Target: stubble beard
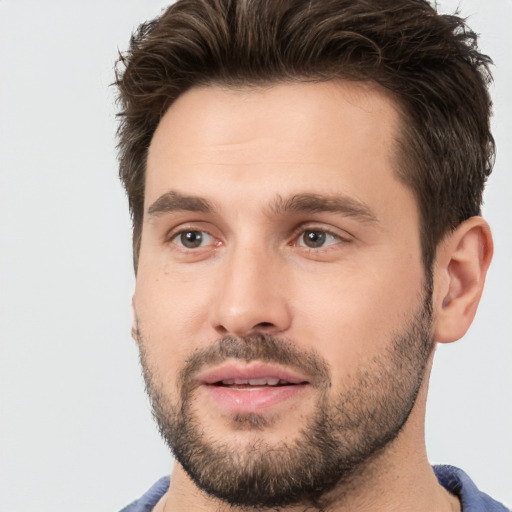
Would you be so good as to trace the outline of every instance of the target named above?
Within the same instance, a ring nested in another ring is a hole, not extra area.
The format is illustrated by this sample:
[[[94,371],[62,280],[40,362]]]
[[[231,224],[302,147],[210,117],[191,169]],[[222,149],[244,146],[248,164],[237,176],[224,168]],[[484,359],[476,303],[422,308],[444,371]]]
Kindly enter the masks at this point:
[[[351,386],[334,397],[329,394],[331,381],[328,363],[316,353],[298,350],[293,342],[260,334],[241,338],[225,337],[206,349],[191,356],[180,373],[179,398],[173,402],[172,397],[156,379],[150,365],[143,334],[139,331],[140,356],[147,390],[160,432],[179,463],[198,487],[208,494],[233,506],[259,508],[273,508],[296,504],[322,509],[329,504],[329,493],[335,489],[341,492],[363,477],[372,462],[398,435],[409,417],[422,383],[428,361],[433,349],[432,324],[432,287],[426,285],[421,307],[401,332],[396,334],[386,352],[375,357],[351,375]],[[250,361],[257,360],[294,367],[315,378],[318,397],[314,412],[293,439],[272,444],[265,440],[266,417],[252,414],[233,418],[233,423],[242,422],[254,431],[254,440],[243,445],[236,445],[236,428],[233,426],[233,442],[225,443],[208,434],[208,425],[201,421],[201,412],[194,409],[193,376],[206,365],[218,364],[228,358]]]

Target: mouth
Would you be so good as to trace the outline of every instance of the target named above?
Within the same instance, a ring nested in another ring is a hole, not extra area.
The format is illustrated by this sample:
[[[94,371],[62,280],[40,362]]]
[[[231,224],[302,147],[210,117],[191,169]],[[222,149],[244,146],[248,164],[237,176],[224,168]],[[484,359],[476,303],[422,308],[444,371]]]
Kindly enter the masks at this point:
[[[265,387],[276,387],[292,385],[298,385],[297,383],[293,383],[286,380],[274,378],[265,377],[258,379],[226,379],[214,383],[211,385],[217,386],[221,386],[228,387],[232,389],[249,390],[256,390]]]
[[[199,376],[200,387],[205,391],[214,406],[219,409],[234,414],[262,414],[284,403],[289,402],[310,387],[310,382],[306,377],[292,370],[272,365],[255,362],[244,364],[236,362],[231,362],[220,366],[206,372]]]

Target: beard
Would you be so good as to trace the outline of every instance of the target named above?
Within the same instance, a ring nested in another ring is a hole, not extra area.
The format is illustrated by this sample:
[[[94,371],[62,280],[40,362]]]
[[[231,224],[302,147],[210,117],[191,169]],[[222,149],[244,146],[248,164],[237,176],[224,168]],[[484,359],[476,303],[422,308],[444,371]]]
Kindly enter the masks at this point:
[[[206,493],[231,505],[242,507],[271,508],[300,504],[320,509],[328,505],[328,492],[347,490],[357,478],[365,476],[372,462],[397,437],[408,418],[416,400],[434,344],[432,332],[432,286],[426,286],[420,309],[391,338],[384,351],[370,358],[346,378],[347,385],[333,397],[329,365],[317,352],[300,350],[292,341],[263,334],[257,334],[244,337],[223,337],[206,349],[195,351],[180,371],[178,394],[171,394],[157,379],[156,372],[152,369],[143,332],[138,331],[140,355],[147,391],[160,432],[176,459],[196,485]],[[222,363],[229,358],[245,361],[259,361],[284,365],[306,374],[318,396],[313,413],[300,427],[295,438],[282,440],[279,444],[266,442],[264,429],[270,424],[266,415],[252,414],[237,415],[232,418],[234,433],[238,424],[255,431],[251,441],[237,443],[236,434],[226,443],[209,434],[207,420],[203,420],[201,411],[194,409],[195,375],[204,368]]]

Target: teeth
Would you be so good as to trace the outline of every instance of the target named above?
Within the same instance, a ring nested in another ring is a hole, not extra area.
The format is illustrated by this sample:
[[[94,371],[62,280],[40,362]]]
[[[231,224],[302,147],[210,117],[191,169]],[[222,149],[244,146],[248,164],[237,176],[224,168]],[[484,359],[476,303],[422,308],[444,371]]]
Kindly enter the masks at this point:
[[[264,379],[250,379],[249,381],[249,385],[256,386],[263,386],[268,384],[266,379],[262,378]]]
[[[227,386],[232,385],[241,385],[262,386],[276,386],[279,384],[287,384],[287,382],[276,378],[262,378],[260,379],[226,379],[222,381],[222,384]]]
[[[250,379],[249,382],[250,385],[258,386],[262,386],[266,385],[273,386],[277,385],[279,381],[279,379],[269,378],[264,378],[260,379]]]

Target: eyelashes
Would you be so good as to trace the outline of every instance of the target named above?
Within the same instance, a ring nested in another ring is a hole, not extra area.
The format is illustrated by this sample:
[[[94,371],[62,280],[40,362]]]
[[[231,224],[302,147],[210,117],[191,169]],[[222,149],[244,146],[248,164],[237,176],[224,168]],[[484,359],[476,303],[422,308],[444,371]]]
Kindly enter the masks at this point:
[[[340,243],[344,240],[339,236],[325,229],[307,229],[302,231],[296,239],[295,245],[299,247],[306,247],[309,249],[319,249]]]
[[[215,240],[212,235],[205,231],[201,230],[190,230],[184,230],[179,232],[171,238],[172,242],[184,248],[189,249],[196,249],[205,246],[214,245]]]
[[[328,250],[350,242],[350,235],[346,234],[342,235],[324,227],[314,226],[305,226],[301,225],[293,231],[284,244],[289,247],[293,247],[314,253]],[[165,242],[175,249],[184,253],[199,253],[223,246],[224,242],[220,236],[215,236],[208,230],[198,226],[191,226],[189,227],[179,227],[166,236]]]

